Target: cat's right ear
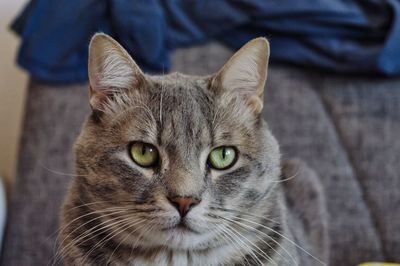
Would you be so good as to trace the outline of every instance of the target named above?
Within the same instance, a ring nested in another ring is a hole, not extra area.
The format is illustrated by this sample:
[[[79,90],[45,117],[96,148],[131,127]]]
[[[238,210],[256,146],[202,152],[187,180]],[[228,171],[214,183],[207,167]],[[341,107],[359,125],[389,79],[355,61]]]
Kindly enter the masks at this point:
[[[247,105],[256,113],[259,114],[263,107],[263,97],[267,74],[269,55],[270,54],[269,43],[267,39],[261,37],[251,40],[232,56],[229,60],[216,75],[213,79],[211,87],[219,94],[225,94],[237,96],[245,101]]]
[[[140,87],[142,82],[145,80],[143,73],[125,49],[116,41],[108,35],[101,33],[97,33],[92,38],[89,47],[89,56],[88,69],[90,88],[90,104],[93,110],[102,110],[103,104],[112,99],[117,94],[132,89]]]

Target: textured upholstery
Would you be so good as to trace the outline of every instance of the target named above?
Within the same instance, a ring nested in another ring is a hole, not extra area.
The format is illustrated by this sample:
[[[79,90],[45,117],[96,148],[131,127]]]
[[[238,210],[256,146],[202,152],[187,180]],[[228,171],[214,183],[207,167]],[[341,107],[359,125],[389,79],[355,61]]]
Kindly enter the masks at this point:
[[[395,261],[400,262],[400,80],[386,80],[370,78],[344,78],[333,76],[325,78],[322,82],[324,85],[321,91],[322,98],[327,107],[327,111],[332,117],[337,129],[337,133],[351,163],[365,202],[369,207],[370,217],[373,226],[379,237],[377,243],[387,261]]]
[[[2,261],[2,265],[47,265],[53,253],[60,206],[73,171],[72,145],[79,131],[88,108],[87,98],[87,89],[83,86],[61,87],[54,87],[32,82],[29,86],[23,131],[20,149],[17,176],[10,206],[8,224],[4,241]]]
[[[400,81],[353,77],[343,77],[317,73],[307,70],[272,65],[269,73],[265,99],[264,115],[281,146],[283,158],[297,157],[303,159],[313,169],[321,182],[327,204],[330,245],[330,265],[355,265],[363,261],[380,260],[400,261],[400,140]],[[59,208],[73,170],[72,146],[88,110],[87,85],[57,87],[30,82],[16,183],[10,207],[10,215],[3,250],[2,265],[10,266],[31,265],[48,265],[54,253],[54,242],[56,235]],[[174,55],[174,70],[190,74],[207,74],[217,70],[231,55],[230,51],[217,44],[181,50]]]

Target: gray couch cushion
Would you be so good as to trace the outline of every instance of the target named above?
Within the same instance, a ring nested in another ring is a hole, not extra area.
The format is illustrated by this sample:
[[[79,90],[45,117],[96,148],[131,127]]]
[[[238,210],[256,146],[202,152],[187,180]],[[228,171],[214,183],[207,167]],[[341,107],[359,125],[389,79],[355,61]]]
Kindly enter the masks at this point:
[[[283,68],[273,68],[270,72],[266,95],[265,115],[281,145],[283,158],[295,156],[303,159],[315,170],[320,178],[325,190],[329,216],[329,225],[331,248],[330,265],[356,265],[362,261],[380,260],[382,256],[377,235],[372,223],[368,208],[365,203],[353,169],[343,148],[332,121],[320,99],[319,95],[314,91],[314,85],[319,83],[319,77],[306,71]]]
[[[2,257],[2,265],[16,266],[27,265],[48,265],[53,255],[60,206],[73,171],[72,145],[79,132],[83,120],[88,110],[87,89],[83,86],[54,87],[32,82],[29,87],[22,138],[20,148],[17,177],[12,197]]]
[[[378,244],[382,247],[383,254],[386,261],[395,261],[400,262],[400,79],[387,80],[373,78],[347,77],[331,76],[324,79],[321,92],[325,101],[338,129],[338,134],[347,151],[362,190],[364,200],[368,203],[373,224],[380,236]]]

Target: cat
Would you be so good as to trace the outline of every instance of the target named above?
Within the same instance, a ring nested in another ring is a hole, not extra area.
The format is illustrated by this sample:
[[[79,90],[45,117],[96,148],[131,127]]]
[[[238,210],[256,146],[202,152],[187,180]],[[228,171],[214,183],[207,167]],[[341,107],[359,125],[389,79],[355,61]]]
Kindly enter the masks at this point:
[[[178,73],[159,76],[145,75],[124,48],[108,35],[97,33],[90,41],[89,52],[90,114],[75,145],[76,175],[67,194],[62,213],[59,238],[60,247],[59,254],[67,265],[302,265],[301,253],[313,258],[309,265],[326,264],[295,242],[295,236],[290,228],[292,215],[288,211],[294,203],[289,204],[284,194],[289,192],[282,185],[279,146],[262,117],[264,87],[266,82],[269,54],[269,42],[264,38],[257,38],[247,43],[215,74],[207,76],[189,76]]]

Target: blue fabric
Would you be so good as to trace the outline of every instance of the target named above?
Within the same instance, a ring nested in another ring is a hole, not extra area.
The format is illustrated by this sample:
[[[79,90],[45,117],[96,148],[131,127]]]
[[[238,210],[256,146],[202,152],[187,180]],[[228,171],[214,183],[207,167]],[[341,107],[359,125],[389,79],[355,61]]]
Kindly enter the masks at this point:
[[[215,39],[235,49],[254,37],[265,36],[271,41],[271,60],[347,73],[368,73],[388,75],[400,75],[400,4],[399,0],[263,0],[91,0],[32,0],[13,24],[13,29],[22,37],[22,44],[19,51],[18,62],[23,68],[27,69],[34,78],[46,81],[63,83],[83,81],[87,79],[87,45],[94,32],[101,31],[109,34],[119,41],[146,71],[155,72],[167,71],[170,66],[169,55],[174,49],[202,43]]]

